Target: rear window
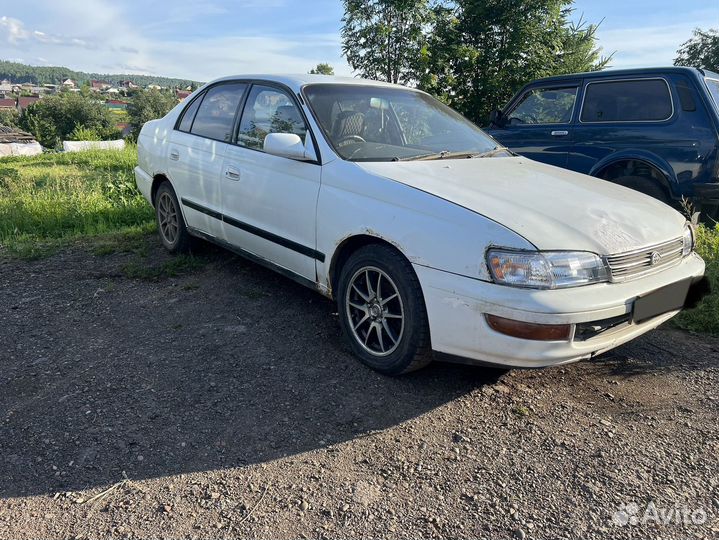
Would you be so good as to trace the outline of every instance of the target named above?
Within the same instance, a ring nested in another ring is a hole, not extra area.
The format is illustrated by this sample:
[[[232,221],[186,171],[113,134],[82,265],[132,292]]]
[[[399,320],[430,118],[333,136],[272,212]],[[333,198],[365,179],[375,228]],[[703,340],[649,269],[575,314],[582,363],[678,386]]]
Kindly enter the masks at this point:
[[[592,82],[587,85],[580,121],[586,123],[617,122],[635,122],[660,121],[669,119],[673,113],[671,95],[667,83],[662,79],[648,79],[642,80],[599,82]]]
[[[196,113],[202,101],[203,96],[201,95],[196,98],[187,106],[183,112],[181,120],[178,126],[178,130],[186,132],[190,132]]]
[[[719,80],[715,79],[707,78],[705,81],[708,89],[714,101],[715,105],[719,108]]]
[[[191,133],[197,135],[228,142],[232,139],[232,130],[236,112],[247,85],[243,83],[231,83],[214,86],[207,91],[198,109],[192,124]]]

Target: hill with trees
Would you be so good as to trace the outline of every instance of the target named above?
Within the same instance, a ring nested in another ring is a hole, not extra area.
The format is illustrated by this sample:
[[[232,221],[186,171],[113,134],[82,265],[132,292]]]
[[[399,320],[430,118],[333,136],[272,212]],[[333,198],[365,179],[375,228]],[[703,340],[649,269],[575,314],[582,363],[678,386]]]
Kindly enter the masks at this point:
[[[190,86],[196,87],[200,83],[191,80],[150,75],[126,74],[105,74],[76,71],[60,66],[34,66],[13,62],[0,60],[0,79],[7,79],[13,82],[40,84],[61,84],[63,80],[70,78],[79,85],[91,80],[102,80],[118,86],[121,81],[130,80],[142,87],[153,84],[165,87],[179,87],[184,88]]]

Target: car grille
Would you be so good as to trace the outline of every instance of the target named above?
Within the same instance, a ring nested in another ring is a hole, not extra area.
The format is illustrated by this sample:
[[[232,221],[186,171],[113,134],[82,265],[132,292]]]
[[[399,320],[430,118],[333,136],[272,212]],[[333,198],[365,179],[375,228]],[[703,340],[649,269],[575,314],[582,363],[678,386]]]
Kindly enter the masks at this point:
[[[621,281],[647,273],[653,272],[674,264],[682,258],[683,240],[680,238],[643,249],[609,256],[606,258],[611,272],[612,281]]]

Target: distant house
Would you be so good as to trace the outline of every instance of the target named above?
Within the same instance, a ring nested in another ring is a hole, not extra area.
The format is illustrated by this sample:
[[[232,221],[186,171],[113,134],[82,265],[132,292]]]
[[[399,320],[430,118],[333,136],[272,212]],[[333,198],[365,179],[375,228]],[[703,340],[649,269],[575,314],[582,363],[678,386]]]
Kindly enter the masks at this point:
[[[2,98],[4,99],[0,99],[0,109],[15,109],[17,105],[16,104],[16,100],[13,98]]]
[[[187,90],[178,90],[180,89],[176,90],[176,98],[180,101],[182,101],[188,97],[192,92]]]
[[[162,88],[161,86],[154,84],[149,84],[151,85],[147,85],[147,89],[152,90],[161,90]]]
[[[93,80],[90,81],[91,90],[96,91],[103,91],[109,89],[112,85],[109,83],[105,81]]]
[[[126,110],[128,105],[128,101],[110,99],[105,102],[106,107],[112,110]]]
[[[24,111],[28,107],[36,102],[41,98],[33,96],[34,97],[19,97],[17,101],[17,107],[19,111]]]
[[[0,84],[0,93],[5,93],[3,94],[12,93],[13,91],[13,85],[4,81]]]
[[[106,94],[119,94],[120,92],[120,90],[116,88],[112,87],[108,88],[105,91]]]
[[[129,89],[135,89],[140,87],[132,81],[128,80],[124,80],[126,81],[121,81],[120,85],[122,88]]]
[[[66,78],[68,79],[63,80],[62,85],[68,88],[75,88],[76,84],[72,79]]]

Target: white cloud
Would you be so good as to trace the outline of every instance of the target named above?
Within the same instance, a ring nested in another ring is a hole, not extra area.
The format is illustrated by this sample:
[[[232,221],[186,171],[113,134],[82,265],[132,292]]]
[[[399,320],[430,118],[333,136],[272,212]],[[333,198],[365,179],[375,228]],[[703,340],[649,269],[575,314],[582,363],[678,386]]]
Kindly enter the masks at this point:
[[[27,40],[29,33],[25,28],[22,22],[16,19],[5,16],[1,16],[0,19],[0,30],[5,36],[6,41],[11,44],[15,44],[19,41]]]

